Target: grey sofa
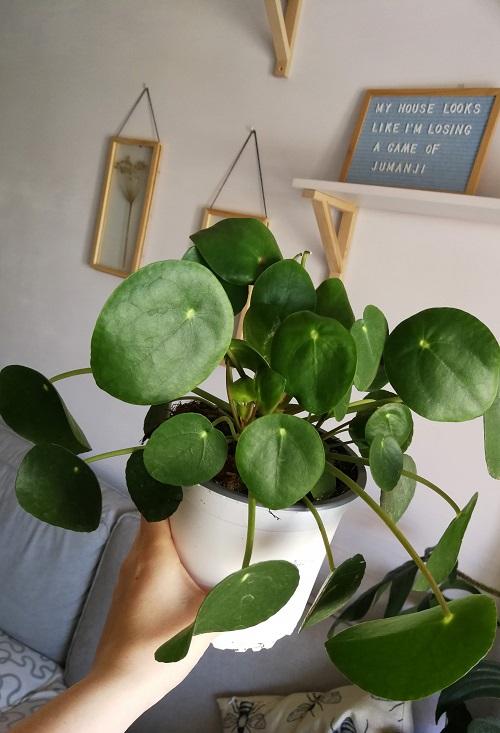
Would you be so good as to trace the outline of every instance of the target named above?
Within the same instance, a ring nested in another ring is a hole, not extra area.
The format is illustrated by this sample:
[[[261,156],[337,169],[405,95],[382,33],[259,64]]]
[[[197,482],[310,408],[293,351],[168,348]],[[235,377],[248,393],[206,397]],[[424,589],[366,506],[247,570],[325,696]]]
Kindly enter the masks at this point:
[[[108,609],[121,562],[127,553],[139,526],[139,517],[127,495],[109,486],[103,485],[104,508],[101,524],[93,534],[79,534],[46,525],[27,514],[18,506],[14,491],[15,469],[30,445],[0,423],[0,733],[7,731],[17,722],[54,696],[83,677],[89,670]],[[222,731],[221,722],[216,702],[218,696],[255,693],[282,694],[307,690],[328,690],[346,682],[330,663],[324,650],[325,626],[320,624],[303,635],[284,638],[269,650],[239,654],[210,648],[200,663],[183,683],[137,721],[130,730],[135,733],[206,731]],[[430,730],[422,721],[432,719],[433,702],[424,702],[417,709],[415,730],[419,733]]]

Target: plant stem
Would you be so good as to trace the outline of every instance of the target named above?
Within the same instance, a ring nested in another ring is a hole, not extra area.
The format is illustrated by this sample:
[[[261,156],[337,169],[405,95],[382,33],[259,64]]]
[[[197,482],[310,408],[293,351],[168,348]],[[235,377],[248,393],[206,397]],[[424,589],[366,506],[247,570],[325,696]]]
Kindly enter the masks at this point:
[[[234,422],[239,432],[241,432],[241,424],[237,412],[235,403],[231,396],[232,374],[232,369],[230,365],[228,360],[226,360],[226,389],[228,396],[231,412],[233,416]]]
[[[448,494],[430,481],[419,475],[403,469],[402,475],[418,482],[428,487],[444,499],[453,509],[457,515],[461,512],[460,508]],[[369,466],[369,460],[364,458],[344,455],[339,453],[329,452],[329,456],[333,459],[351,463],[361,464]]]
[[[334,436],[345,429],[347,429],[350,424],[351,420],[346,422],[338,426],[332,430],[321,436],[323,441],[325,441],[329,438]]]
[[[420,476],[409,471],[403,470],[402,473],[404,476],[417,481],[425,485],[443,498],[447,502],[448,502],[458,516],[462,510],[460,508],[449,495],[437,486],[426,479]]]
[[[198,387],[192,390],[191,389],[192,393],[217,406],[223,411],[228,413],[231,411],[229,403],[228,403],[223,400],[216,397]]]
[[[253,421],[257,413],[258,409],[258,404],[256,401],[253,405],[249,418],[247,421],[247,425],[248,424]]]
[[[226,353],[227,358],[231,361],[232,365],[237,370],[239,375],[243,378],[247,376],[241,365],[238,360],[233,351],[229,348]]]
[[[248,491],[248,511],[247,534],[245,552],[242,565],[242,569],[248,567],[250,564],[253,548],[255,532],[256,504],[256,498]]]
[[[108,452],[89,457],[84,460],[87,464],[112,457],[129,454],[142,449],[142,446],[133,446],[135,447],[126,448]]]
[[[328,418],[328,413],[325,413],[318,419],[315,425],[316,430],[318,430],[319,431],[324,423]]]
[[[93,372],[89,366],[88,368],[84,368],[65,372],[57,375],[49,379],[49,382],[52,383],[70,377],[85,374],[90,374]]]
[[[326,531],[324,525],[318,512],[313,503],[305,496],[302,500],[308,508],[312,514],[317,524],[322,537],[328,561],[329,567],[331,572],[334,572],[335,566],[333,557],[330,545]]]
[[[350,403],[346,412],[348,414],[355,412],[361,412],[370,409],[376,408],[383,405],[391,403],[402,403],[402,399],[398,396],[377,400],[370,399],[366,399]]]
[[[325,466],[327,470],[340,479],[364,501],[379,517],[386,525],[406,550],[428,582],[440,605],[446,618],[451,618],[452,616],[441,591],[434,578],[423,561],[410,543],[396,525],[385,512],[361,487],[338,468],[326,462]]]
[[[306,250],[305,250],[302,255],[301,262],[300,261],[301,266],[305,269],[306,259],[307,261],[307,256],[311,254],[311,252]]]
[[[229,426],[231,431],[231,433],[235,441],[239,440],[238,439],[238,436],[235,430],[233,421],[228,417],[224,415],[218,418],[214,421],[212,422],[212,426],[215,427],[222,422],[226,422]]]

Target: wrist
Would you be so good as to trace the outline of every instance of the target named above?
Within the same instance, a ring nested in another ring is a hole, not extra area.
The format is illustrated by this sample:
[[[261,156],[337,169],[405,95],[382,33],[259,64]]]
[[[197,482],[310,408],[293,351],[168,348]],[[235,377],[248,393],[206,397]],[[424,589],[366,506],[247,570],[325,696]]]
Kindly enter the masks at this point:
[[[98,670],[92,670],[87,677],[79,683],[85,690],[85,694],[106,700],[106,704],[114,709],[121,719],[124,729],[129,726],[141,715],[159,700],[163,696],[160,692],[153,689],[155,685],[140,679],[138,675],[113,669],[104,671]]]
[[[109,653],[103,660],[96,657],[96,663],[86,679],[93,687],[108,690],[111,695],[116,694],[119,699],[127,698],[137,712],[137,717],[155,704],[183,681],[198,662],[210,644],[219,634],[210,634],[196,635],[193,639],[187,656],[178,662],[172,663],[163,663],[155,661],[153,652],[146,654],[142,651],[140,655],[125,659],[121,658],[116,665],[110,659]]]

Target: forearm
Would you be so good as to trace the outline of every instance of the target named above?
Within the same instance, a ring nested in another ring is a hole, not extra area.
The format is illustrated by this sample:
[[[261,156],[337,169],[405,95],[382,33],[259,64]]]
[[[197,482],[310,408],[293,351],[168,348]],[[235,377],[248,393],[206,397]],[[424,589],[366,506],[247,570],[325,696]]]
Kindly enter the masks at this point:
[[[91,730],[95,733],[122,733],[145,711],[142,700],[143,695],[134,693],[129,689],[124,689],[123,683],[116,679],[103,679],[97,676],[90,675],[51,701],[13,729],[13,733],[78,733]]]
[[[144,712],[160,700],[186,677],[199,660],[215,635],[195,636],[187,656],[175,664],[156,663],[154,655],[159,646],[194,621],[205,594],[193,581],[181,564],[172,541],[168,522],[147,523],[142,520],[140,531],[121,569],[113,600],[95,657],[91,673],[79,683],[52,700],[23,722],[13,728],[13,733],[123,733]]]
[[[194,645],[185,659],[175,664],[154,663],[158,666],[157,676],[145,678],[137,675],[131,670],[130,674],[124,674],[92,672],[80,682],[73,686],[38,710],[31,716],[13,728],[11,733],[86,733],[90,730],[94,733],[124,733],[136,719],[184,680],[203,654],[213,635],[194,637]]]

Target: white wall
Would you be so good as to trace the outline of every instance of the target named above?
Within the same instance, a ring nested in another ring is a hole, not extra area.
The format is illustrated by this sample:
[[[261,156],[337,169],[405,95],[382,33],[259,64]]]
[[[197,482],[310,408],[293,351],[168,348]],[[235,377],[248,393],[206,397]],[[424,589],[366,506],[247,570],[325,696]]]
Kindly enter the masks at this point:
[[[312,274],[317,281],[327,273],[311,206],[291,186],[292,177],[335,180],[339,174],[364,89],[385,87],[500,86],[499,6],[497,0],[377,0],[305,0],[291,76],[288,80],[273,77],[274,62],[265,8],[259,0],[2,0],[0,30],[0,190],[1,364],[25,363],[49,375],[88,364],[90,334],[101,305],[119,281],[88,266],[108,136],[114,134],[145,82],[150,86],[164,150],[143,263],[180,255],[188,245],[188,235],[200,226],[202,208],[208,204],[252,124],[258,131],[271,226],[286,256],[308,248],[313,251]],[[431,305],[452,305],[471,310],[500,335],[500,317],[496,284],[499,263],[498,227],[365,211],[360,213],[345,281],[358,315],[369,301],[384,309],[392,326],[412,312]],[[477,488],[482,496],[464,549],[462,568],[499,587],[497,518],[500,506],[500,487],[487,477],[482,457],[481,426],[478,421],[465,425],[420,425],[411,450],[421,473],[441,482],[462,505]],[[144,409],[120,405],[95,389],[88,376],[61,383],[61,391],[98,452],[138,442]],[[347,516],[336,540],[339,558],[365,546],[373,575],[403,559],[404,553],[361,505]],[[448,508],[422,488],[403,523],[419,549],[434,542],[452,516]],[[257,212],[261,203],[252,158],[248,155],[218,203]],[[492,143],[478,194],[500,197],[500,130]],[[125,129],[125,134],[149,137],[153,131],[145,104]],[[120,480],[124,462],[117,459],[98,468],[109,479]]]

